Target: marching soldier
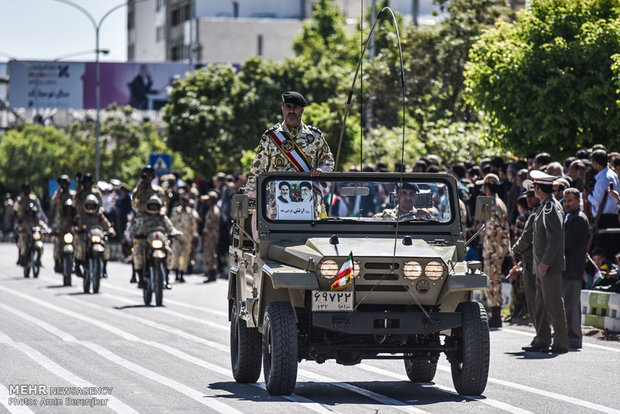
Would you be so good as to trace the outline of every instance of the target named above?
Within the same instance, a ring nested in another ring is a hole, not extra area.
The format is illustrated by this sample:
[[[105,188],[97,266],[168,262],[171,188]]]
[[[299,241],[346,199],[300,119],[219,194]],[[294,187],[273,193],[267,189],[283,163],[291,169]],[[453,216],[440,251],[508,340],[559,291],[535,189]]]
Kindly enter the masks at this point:
[[[535,170],[530,173],[534,186],[535,195],[542,201],[535,213],[533,237],[534,268],[536,272],[536,296],[535,301],[537,321],[535,325],[537,337],[540,341],[531,347],[530,351],[560,353],[568,352],[568,341],[567,324],[562,296],[562,273],[565,269],[564,240],[564,217],[563,208],[553,195],[553,181],[556,177],[551,176],[541,171]],[[551,333],[550,323],[553,327],[553,345]]]
[[[499,177],[495,174],[490,173],[485,176],[481,184],[486,195],[494,198],[494,203],[490,220],[486,224],[483,234],[484,238],[483,243],[483,257],[484,271],[489,277],[489,288],[485,290],[486,299],[492,315],[489,319],[489,327],[502,327],[501,312],[501,307],[503,303],[502,288],[502,266],[505,256],[508,255],[510,247],[509,228],[507,217],[507,209],[504,203],[498,195],[500,188]]]
[[[267,130],[262,136],[257,153],[249,174],[246,189],[251,199],[256,199],[256,177],[262,172],[276,171],[307,172],[316,177],[323,172],[331,172],[334,167],[334,159],[323,133],[318,128],[302,123],[302,115],[308,101],[298,92],[290,91],[282,94],[282,110],[284,121]]]
[[[55,230],[54,257],[55,261],[55,272],[62,272],[60,263],[61,255],[60,249],[62,249],[62,238],[65,232],[71,232],[71,224],[68,224],[64,209],[68,200],[71,200],[67,214],[70,214],[70,221],[72,222],[74,218],[73,199],[76,193],[69,188],[70,184],[70,176],[62,174],[57,180],[59,187],[54,194],[52,198],[50,220],[52,229]]]
[[[218,262],[217,251],[217,245],[219,238],[221,215],[220,209],[216,205],[219,197],[218,193],[214,191],[210,191],[206,196],[200,198],[207,203],[207,210],[204,219],[204,225],[202,237],[203,255],[205,274],[208,278],[204,282],[206,283],[215,281]]]
[[[172,242],[172,249],[173,253],[170,257],[169,270],[176,270],[176,276],[175,281],[184,283],[184,273],[186,273],[191,255],[193,237],[197,237],[197,222],[199,219],[198,213],[190,206],[190,196],[186,193],[180,196],[180,200],[181,204],[172,210],[171,221],[175,228],[184,233]]]

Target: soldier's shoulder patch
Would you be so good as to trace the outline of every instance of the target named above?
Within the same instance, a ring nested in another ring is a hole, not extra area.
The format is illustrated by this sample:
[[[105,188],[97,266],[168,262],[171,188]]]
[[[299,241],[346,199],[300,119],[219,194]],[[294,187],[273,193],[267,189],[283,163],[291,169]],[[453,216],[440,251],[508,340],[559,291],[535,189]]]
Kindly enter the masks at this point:
[[[263,135],[267,135],[270,132],[276,130],[279,126],[279,124],[277,124],[269,128],[264,131]]]

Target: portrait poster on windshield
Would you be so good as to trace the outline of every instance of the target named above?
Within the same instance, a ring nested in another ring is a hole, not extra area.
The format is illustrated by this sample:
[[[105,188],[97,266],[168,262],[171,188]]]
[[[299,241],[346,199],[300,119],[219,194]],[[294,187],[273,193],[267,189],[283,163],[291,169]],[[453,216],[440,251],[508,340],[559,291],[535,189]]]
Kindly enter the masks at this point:
[[[308,181],[276,181],[276,198],[277,220],[314,220],[314,206],[312,184]]]

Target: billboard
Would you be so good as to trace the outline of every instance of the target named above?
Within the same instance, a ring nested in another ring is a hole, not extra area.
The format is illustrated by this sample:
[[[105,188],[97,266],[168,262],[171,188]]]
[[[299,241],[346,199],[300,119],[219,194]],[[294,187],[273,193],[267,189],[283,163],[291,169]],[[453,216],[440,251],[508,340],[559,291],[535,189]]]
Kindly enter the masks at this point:
[[[96,109],[96,74],[97,66],[96,62],[67,62],[23,61],[11,60],[8,67],[9,83],[8,97],[10,106],[19,108]],[[176,77],[183,77],[189,68],[187,63],[126,63],[100,62],[99,66],[100,74],[100,107],[104,108],[113,103],[123,106],[130,105],[138,109],[159,109],[168,99],[166,89]]]

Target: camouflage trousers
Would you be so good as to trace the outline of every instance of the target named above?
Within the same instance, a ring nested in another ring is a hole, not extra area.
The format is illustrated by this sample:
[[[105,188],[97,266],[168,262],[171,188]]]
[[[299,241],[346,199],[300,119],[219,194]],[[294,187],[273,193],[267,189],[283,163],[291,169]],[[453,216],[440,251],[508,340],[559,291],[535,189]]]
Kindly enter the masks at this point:
[[[23,256],[24,254],[25,256],[28,245],[27,247],[28,234],[21,234],[20,232],[18,240],[18,246],[19,254]],[[40,251],[43,252],[43,249]]]
[[[177,269],[182,272],[186,273],[191,256],[192,242],[184,237],[176,237],[172,243],[172,253],[169,257],[168,264],[168,269]]]
[[[212,270],[216,270],[218,265],[217,246],[217,241],[219,240],[207,237],[203,237],[203,254],[204,266],[206,271]]]
[[[132,254],[133,262],[135,271],[142,271],[146,263],[147,241],[146,239],[134,239],[133,243]],[[172,253],[170,247],[168,240],[164,248],[166,251],[168,257],[168,261]],[[169,264],[167,260],[166,265]]]
[[[489,287],[484,290],[488,307],[501,307],[503,303],[502,290],[502,271],[503,257],[500,261],[495,257],[484,259],[484,272],[489,276]]]
[[[85,260],[87,245],[87,234],[83,234],[74,239],[75,251],[75,259],[81,261]],[[103,259],[107,261],[110,257],[109,247],[106,244],[104,252]]]

